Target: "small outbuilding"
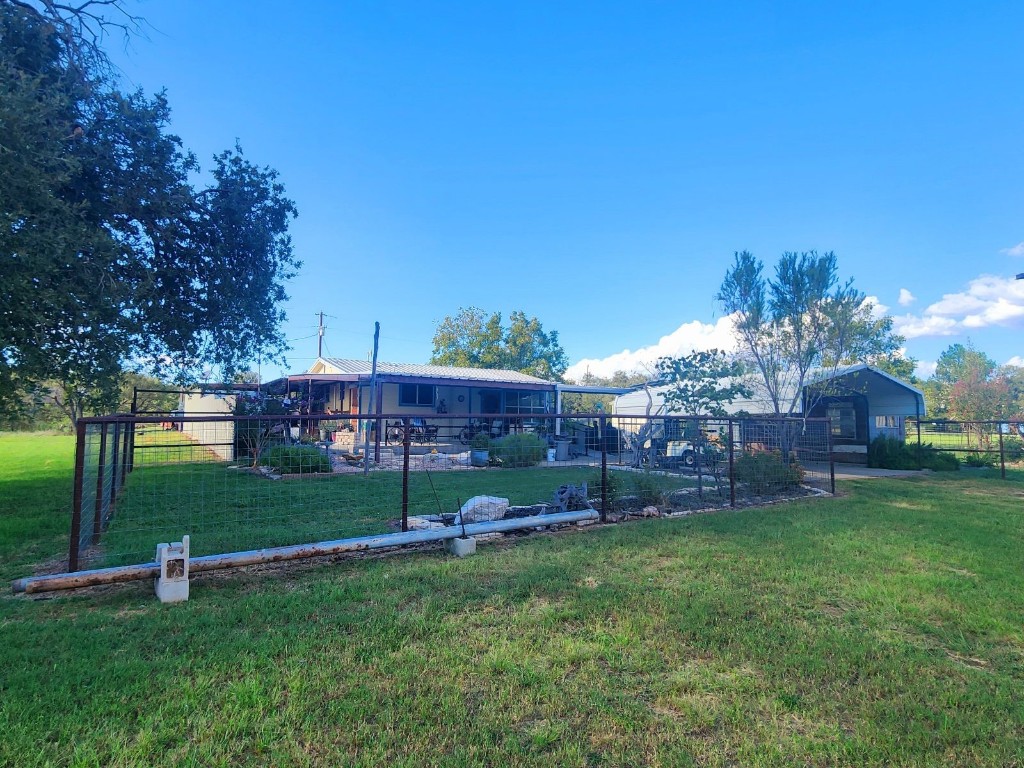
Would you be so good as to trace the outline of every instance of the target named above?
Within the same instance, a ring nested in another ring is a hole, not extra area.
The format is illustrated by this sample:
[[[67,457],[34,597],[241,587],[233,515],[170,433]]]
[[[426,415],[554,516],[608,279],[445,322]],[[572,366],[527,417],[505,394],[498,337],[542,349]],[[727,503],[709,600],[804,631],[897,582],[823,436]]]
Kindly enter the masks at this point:
[[[858,364],[839,369],[830,376],[820,379],[804,388],[803,402],[809,417],[828,417],[831,421],[833,449],[836,460],[851,463],[866,463],[868,445],[879,436],[906,440],[906,420],[909,416],[918,420],[925,414],[924,392],[880,369],[867,364]]]
[[[885,435],[902,440],[906,438],[906,421],[908,417],[920,419],[925,412],[924,395],[922,391],[871,365],[859,364],[840,368],[818,378],[804,387],[797,416],[828,417],[831,421],[834,460],[850,463],[866,463],[868,446],[876,437]],[[616,398],[613,412],[618,417],[660,416],[668,414],[664,398],[665,386],[649,386],[636,389]],[[737,400],[725,408],[729,413],[763,417],[773,415],[772,404],[765,399],[756,397]]]

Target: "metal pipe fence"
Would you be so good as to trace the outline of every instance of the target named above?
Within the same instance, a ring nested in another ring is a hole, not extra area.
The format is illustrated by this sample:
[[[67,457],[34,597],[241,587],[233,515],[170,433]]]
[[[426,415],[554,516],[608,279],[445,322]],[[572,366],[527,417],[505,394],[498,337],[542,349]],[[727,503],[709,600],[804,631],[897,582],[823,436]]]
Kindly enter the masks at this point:
[[[410,416],[406,414],[187,416],[115,416],[79,421],[68,570],[126,565],[151,560],[157,544],[190,535],[193,555],[205,556],[265,548],[594,508],[605,522],[655,514],[680,514],[711,507],[734,506],[835,491],[828,420],[744,419],[618,416],[605,414],[463,415]]]
[[[1012,421],[976,421],[920,420],[908,419],[906,427],[907,442],[916,443],[919,450],[926,449],[952,454],[966,466],[999,466],[1002,478],[1006,478],[1006,465],[1018,463],[1024,460],[1024,423]]]

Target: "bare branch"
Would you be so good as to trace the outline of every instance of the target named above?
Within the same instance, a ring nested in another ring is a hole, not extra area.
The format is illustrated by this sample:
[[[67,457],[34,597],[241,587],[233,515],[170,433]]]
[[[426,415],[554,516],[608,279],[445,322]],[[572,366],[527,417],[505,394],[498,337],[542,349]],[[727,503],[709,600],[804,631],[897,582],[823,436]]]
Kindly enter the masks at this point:
[[[29,14],[50,25],[61,42],[69,60],[78,61],[86,60],[95,65],[106,65],[106,57],[100,47],[111,33],[121,35],[126,46],[133,36],[145,37],[145,22],[142,16],[129,12],[124,6],[132,0],[83,0],[77,3],[58,2],[54,0],[0,0]]]

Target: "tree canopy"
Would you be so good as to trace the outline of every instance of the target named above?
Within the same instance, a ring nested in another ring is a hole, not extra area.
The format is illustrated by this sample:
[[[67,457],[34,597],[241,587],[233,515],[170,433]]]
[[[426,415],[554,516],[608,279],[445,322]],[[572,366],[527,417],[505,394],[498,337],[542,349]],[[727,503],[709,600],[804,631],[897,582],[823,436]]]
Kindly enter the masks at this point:
[[[520,311],[512,311],[507,326],[503,324],[501,314],[496,312],[489,315],[478,307],[461,308],[457,314],[447,316],[438,323],[433,339],[433,350],[430,362],[439,365],[514,370],[548,380],[560,380],[568,366],[568,357],[559,343],[557,331],[545,332],[539,320]]]
[[[71,6],[4,2],[0,6],[0,150],[0,409],[24,401],[20,394],[44,382],[54,383],[84,404],[71,410],[79,416],[88,405],[113,401],[125,366],[188,382],[204,363],[221,366],[227,375],[256,356],[278,360],[286,344],[280,332],[284,283],[298,268],[287,229],[296,212],[273,170],[251,164],[238,145],[214,157],[208,185],[198,186],[199,162],[169,130],[170,108],[165,93],[122,92],[108,71],[87,22]]]
[[[891,317],[874,317],[872,306],[850,280],[839,282],[836,256],[831,252],[819,255],[816,251],[783,253],[776,265],[774,277],[766,279],[762,262],[746,251],[734,254],[734,263],[727,272],[716,298],[727,313],[734,315],[738,358],[753,374],[750,378],[756,394],[763,396],[778,416],[789,416],[798,410],[804,385],[814,379],[824,379],[843,365],[858,362],[868,362],[896,354],[903,338],[893,334]],[[827,387],[816,387],[815,398],[828,395]]]
[[[999,367],[995,360],[969,342],[965,344],[955,342],[940,354],[934,374],[924,384],[929,415],[961,421],[980,421],[1024,417],[1024,370],[1011,366]]]
[[[743,366],[737,361],[728,359],[723,351],[716,349],[691,352],[681,357],[664,357],[657,360],[658,384],[668,385],[663,395],[666,408],[669,412],[703,416],[724,417],[729,415],[725,407],[739,397],[751,397],[752,391],[742,380]]]

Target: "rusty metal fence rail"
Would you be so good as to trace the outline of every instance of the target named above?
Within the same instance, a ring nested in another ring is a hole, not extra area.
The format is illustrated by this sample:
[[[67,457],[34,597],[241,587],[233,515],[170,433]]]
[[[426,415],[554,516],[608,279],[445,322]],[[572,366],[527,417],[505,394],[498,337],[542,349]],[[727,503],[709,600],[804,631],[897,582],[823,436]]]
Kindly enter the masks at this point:
[[[116,416],[79,421],[69,556],[69,571],[150,561],[157,544],[190,535],[193,555],[201,556],[451,525],[499,517],[527,516],[592,507],[608,522],[633,515],[680,514],[711,507],[737,506],[834,491],[830,431],[827,420],[713,419],[687,417],[618,417],[606,414],[478,415],[434,415],[422,418],[401,414],[186,416],[177,413],[158,416]],[[482,497],[503,500],[490,507],[470,508],[466,502]]]
[[[1024,422],[1009,420],[983,421],[918,420],[908,419],[906,427],[906,439],[911,445],[953,455],[964,465],[978,467],[998,467],[1005,480],[1006,464],[1015,464],[1024,460]]]

